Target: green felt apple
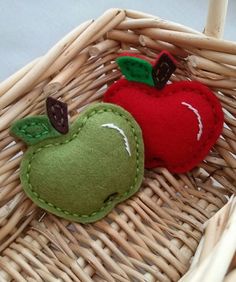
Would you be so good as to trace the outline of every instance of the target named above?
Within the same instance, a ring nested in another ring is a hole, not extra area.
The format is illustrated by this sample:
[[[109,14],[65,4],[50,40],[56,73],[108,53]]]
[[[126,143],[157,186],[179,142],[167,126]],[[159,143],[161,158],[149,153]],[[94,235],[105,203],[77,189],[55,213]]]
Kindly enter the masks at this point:
[[[96,221],[104,216],[118,203],[128,198],[139,189],[143,177],[144,165],[144,157],[142,136],[140,128],[130,114],[118,106],[103,103],[91,106],[84,110],[73,124],[66,130],[62,129],[63,134],[57,131],[47,116],[28,117],[14,123],[11,128],[11,133],[30,145],[23,157],[20,169],[20,177],[22,185],[27,195],[40,207],[50,212],[67,219],[84,223]],[[64,119],[60,116],[53,114],[63,128]]]

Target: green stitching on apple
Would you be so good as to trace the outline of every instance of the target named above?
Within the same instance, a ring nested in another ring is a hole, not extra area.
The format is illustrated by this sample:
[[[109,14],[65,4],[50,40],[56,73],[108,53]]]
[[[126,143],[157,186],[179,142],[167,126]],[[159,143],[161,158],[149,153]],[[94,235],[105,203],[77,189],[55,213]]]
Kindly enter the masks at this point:
[[[40,207],[50,212],[66,219],[83,223],[89,223],[100,219],[110,212],[114,206],[128,198],[138,190],[142,182],[144,170],[144,157],[142,135],[140,128],[131,115],[120,107],[109,104],[102,103],[91,106],[84,110],[73,124],[69,127],[68,133],[58,132],[53,126],[50,119],[46,116],[30,117],[15,122],[11,128],[11,133],[24,141],[29,147],[23,157],[20,168],[20,177],[23,188],[28,196]],[[66,122],[61,117],[54,115],[55,120]]]
[[[30,117],[27,117],[14,123],[11,128],[11,132],[16,136],[24,141],[26,144],[31,145],[35,144],[39,142],[48,138],[52,138],[61,135],[51,124],[47,116],[34,116]]]

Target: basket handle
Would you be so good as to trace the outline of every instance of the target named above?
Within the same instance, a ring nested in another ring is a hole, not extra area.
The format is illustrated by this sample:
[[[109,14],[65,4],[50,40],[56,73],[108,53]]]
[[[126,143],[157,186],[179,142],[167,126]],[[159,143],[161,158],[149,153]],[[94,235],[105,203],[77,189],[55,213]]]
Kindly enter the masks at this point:
[[[206,25],[204,30],[204,34],[211,36],[215,38],[219,38],[219,39],[223,37],[224,30],[224,26],[226,17],[228,2],[228,0],[209,0],[208,9],[208,13]]]

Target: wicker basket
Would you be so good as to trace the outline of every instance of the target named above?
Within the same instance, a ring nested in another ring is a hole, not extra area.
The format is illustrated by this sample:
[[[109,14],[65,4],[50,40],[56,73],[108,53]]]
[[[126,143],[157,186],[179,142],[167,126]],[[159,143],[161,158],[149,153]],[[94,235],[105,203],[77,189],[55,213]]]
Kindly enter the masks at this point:
[[[222,33],[227,1],[213,0],[204,35],[187,27],[139,12],[128,10],[112,9],[107,11],[95,21],[87,21],[74,30],[53,47],[48,53],[32,62],[0,84],[0,242],[0,281],[87,281],[178,281],[190,267],[191,260],[202,237],[204,223],[223,206],[227,203],[228,196],[235,192],[236,170],[235,154],[236,150],[236,43],[215,39]],[[175,81],[189,79],[200,81],[212,88],[224,107],[225,125],[222,135],[208,157],[198,167],[188,174],[173,175],[163,168],[146,171],[145,178],[141,189],[135,196],[118,206],[104,219],[93,224],[83,225],[60,219],[37,208],[25,195],[21,188],[19,180],[19,166],[25,146],[9,135],[9,125],[15,120],[25,116],[44,113],[45,98],[50,95],[68,103],[71,121],[75,119],[83,107],[90,103],[99,102],[107,86],[122,76],[114,61],[118,54],[124,50],[143,54],[152,59],[163,49],[169,50],[179,61],[178,69],[170,80]]]

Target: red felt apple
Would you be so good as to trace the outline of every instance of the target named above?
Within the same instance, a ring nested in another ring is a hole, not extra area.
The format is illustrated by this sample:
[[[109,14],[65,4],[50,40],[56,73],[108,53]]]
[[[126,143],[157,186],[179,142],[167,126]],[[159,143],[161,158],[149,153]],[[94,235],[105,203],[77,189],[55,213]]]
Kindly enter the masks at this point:
[[[207,155],[221,133],[223,124],[223,112],[219,101],[211,90],[207,87],[198,82],[188,81],[183,81],[165,85],[175,68],[175,63],[172,57],[165,51],[158,59],[153,67],[150,63],[140,58],[126,56],[118,58],[118,63],[122,71],[126,77],[119,80],[108,89],[104,96],[104,101],[119,105],[131,113],[141,127],[143,135],[145,147],[145,164],[146,168],[151,168],[160,166],[168,168],[171,172],[182,173],[190,170],[202,161]]]

